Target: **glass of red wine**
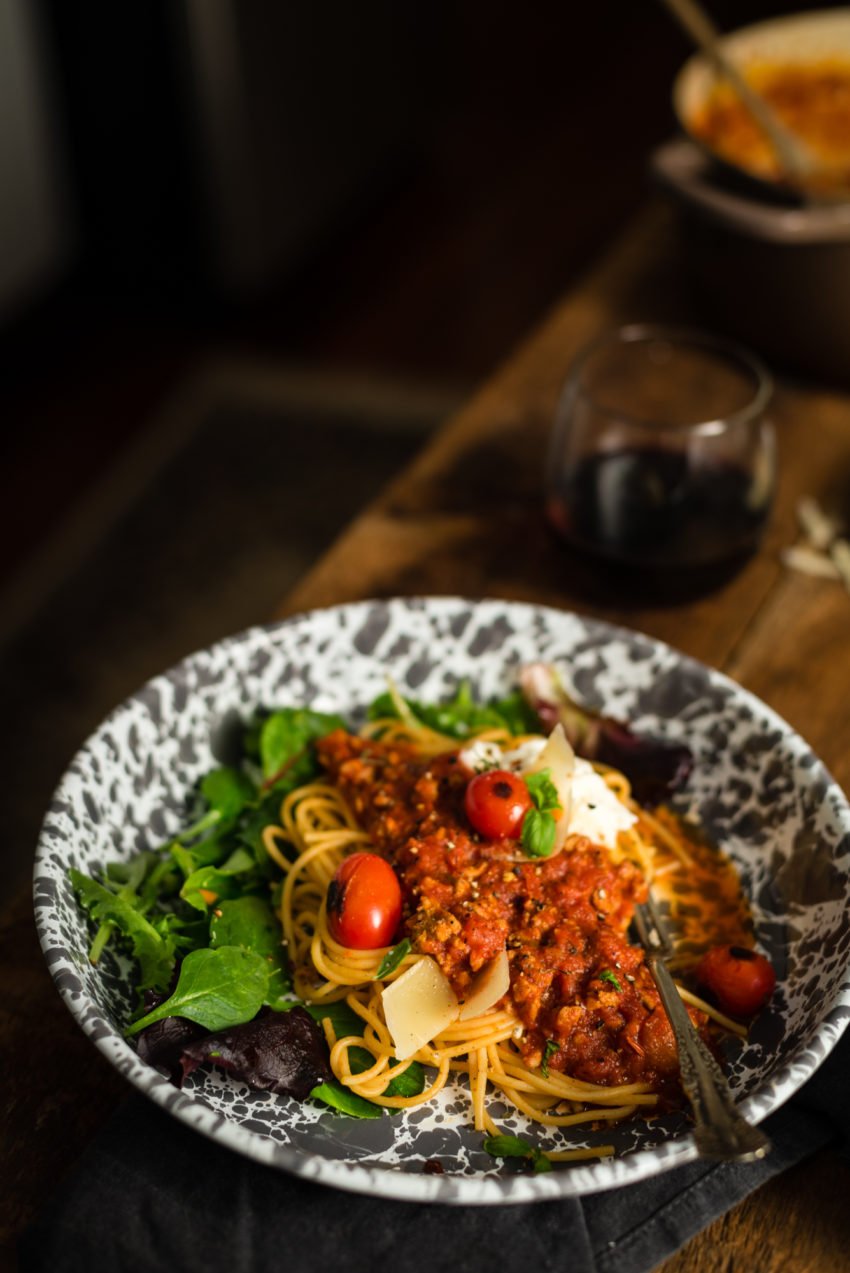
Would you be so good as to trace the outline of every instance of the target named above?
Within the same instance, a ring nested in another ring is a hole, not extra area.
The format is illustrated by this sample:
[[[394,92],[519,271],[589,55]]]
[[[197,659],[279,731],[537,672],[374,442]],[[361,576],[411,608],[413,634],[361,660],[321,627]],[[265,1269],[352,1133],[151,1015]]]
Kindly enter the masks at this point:
[[[549,522],[575,549],[625,573],[632,582],[689,582],[697,588],[729,576],[756,548],[770,513],[775,481],[775,435],[766,414],[773,388],[771,376],[757,357],[729,340],[699,331],[656,325],[631,325],[606,334],[585,349],[574,364],[559,403],[546,471],[546,511]]]

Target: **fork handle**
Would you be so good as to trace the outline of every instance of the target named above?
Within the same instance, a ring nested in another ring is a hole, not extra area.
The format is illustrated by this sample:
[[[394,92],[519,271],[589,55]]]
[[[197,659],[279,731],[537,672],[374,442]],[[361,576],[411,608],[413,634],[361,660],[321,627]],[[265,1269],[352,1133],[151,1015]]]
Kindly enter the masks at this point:
[[[648,952],[647,962],[673,1030],[678,1050],[682,1086],[692,1106],[695,1120],[694,1138],[701,1156],[716,1160],[746,1162],[763,1158],[772,1146],[769,1138],[757,1127],[745,1120],[736,1107],[727,1081],[720,1067],[696,1031],[667,966],[659,955]]]

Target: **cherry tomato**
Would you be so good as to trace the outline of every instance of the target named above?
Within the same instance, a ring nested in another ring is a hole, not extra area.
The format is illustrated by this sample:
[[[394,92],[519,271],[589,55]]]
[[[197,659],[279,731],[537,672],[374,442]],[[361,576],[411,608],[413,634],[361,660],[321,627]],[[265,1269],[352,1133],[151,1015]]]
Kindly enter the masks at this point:
[[[391,943],[400,922],[402,910],[402,892],[392,865],[375,853],[356,852],[343,860],[328,887],[326,905],[329,930],[334,939],[342,945],[355,949],[375,949]]]
[[[512,772],[503,770],[489,770],[475,776],[468,783],[465,794],[465,810],[470,823],[477,832],[488,839],[519,838],[523,821],[533,804],[530,794],[522,778]]]
[[[773,993],[777,978],[770,963],[764,956],[751,949],[732,945],[712,947],[702,958],[696,969],[696,975],[698,982],[713,994],[720,1008],[733,1016],[746,1017],[754,1015]]]

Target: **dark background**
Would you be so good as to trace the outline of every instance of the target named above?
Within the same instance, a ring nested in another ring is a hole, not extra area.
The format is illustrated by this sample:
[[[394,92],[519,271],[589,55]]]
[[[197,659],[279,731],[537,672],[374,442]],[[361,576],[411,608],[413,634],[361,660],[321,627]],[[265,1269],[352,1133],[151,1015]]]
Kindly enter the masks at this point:
[[[0,504],[0,579],[7,577],[75,504],[198,358],[243,354],[334,371],[342,369],[470,386],[488,373],[613,235],[646,196],[648,155],[674,129],[670,84],[691,48],[657,0],[519,4],[496,0],[384,0],[356,5],[336,0],[320,5],[259,0],[32,1],[27,9],[37,35],[63,192],[64,250],[44,275],[3,307],[0,390],[6,493]],[[712,14],[724,31],[801,5],[714,0]]]

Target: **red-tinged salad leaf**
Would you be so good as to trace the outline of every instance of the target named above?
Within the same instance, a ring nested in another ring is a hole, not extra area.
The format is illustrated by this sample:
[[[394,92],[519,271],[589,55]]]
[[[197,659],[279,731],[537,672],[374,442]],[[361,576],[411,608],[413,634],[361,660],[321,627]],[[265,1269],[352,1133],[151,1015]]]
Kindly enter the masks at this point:
[[[580,706],[568,694],[554,665],[540,662],[527,665],[520,670],[519,683],[526,701],[535,712],[547,734],[560,722],[568,740],[578,755],[619,770],[629,779],[635,799],[641,804],[651,807],[665,800],[686,783],[693,766],[693,755],[686,745],[635,734],[627,723]]]
[[[184,1047],[182,1053],[184,1079],[200,1065],[210,1063],[226,1071],[253,1089],[269,1091],[303,1100],[317,1087],[333,1079],[322,1029],[304,1008],[296,1006],[286,1013],[267,1013],[239,1026],[215,1032]]]
[[[172,1082],[178,1084],[182,1081],[183,1073],[181,1058],[185,1047],[206,1035],[205,1028],[185,1018],[172,1016],[153,1023],[140,1033],[137,1040],[137,1049],[140,1059],[154,1067],[167,1072]]]

